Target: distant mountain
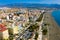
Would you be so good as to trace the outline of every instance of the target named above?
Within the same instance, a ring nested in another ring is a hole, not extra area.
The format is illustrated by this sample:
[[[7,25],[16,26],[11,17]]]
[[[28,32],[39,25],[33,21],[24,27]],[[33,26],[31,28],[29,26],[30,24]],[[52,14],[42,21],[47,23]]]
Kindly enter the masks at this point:
[[[26,3],[13,3],[13,4],[1,5],[0,6],[3,7],[12,7],[10,8],[16,7],[21,8],[19,7],[23,7],[26,8],[24,7],[31,8],[40,8],[41,7],[46,8],[44,7],[49,8],[60,8],[60,5],[58,4],[38,4]]]

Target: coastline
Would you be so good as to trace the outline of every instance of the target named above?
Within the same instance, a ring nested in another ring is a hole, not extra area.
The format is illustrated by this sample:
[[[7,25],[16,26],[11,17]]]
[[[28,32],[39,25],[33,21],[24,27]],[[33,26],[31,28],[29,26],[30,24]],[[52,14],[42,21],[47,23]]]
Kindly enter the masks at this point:
[[[48,32],[47,35],[43,38],[47,38],[47,40],[60,40],[60,28],[54,19],[51,14],[52,14],[52,11],[47,12],[45,13],[45,17],[44,21],[50,24],[47,28],[48,28]],[[48,18],[47,19],[47,17],[48,17]]]
[[[52,12],[50,15],[52,19],[52,20],[56,25],[56,26],[60,28],[60,27],[52,15]]]
[[[49,32],[50,32],[49,35],[50,37],[49,37],[49,40],[60,40],[60,28],[52,16],[52,13],[50,13],[50,18],[51,18],[51,27],[48,27],[52,29],[49,29],[50,31]],[[52,27],[52,28],[51,27]]]
[[[60,27],[60,23],[58,22],[60,19],[58,19],[59,18],[59,13],[58,12],[59,12],[59,10],[55,10],[51,13],[52,18],[58,26]],[[57,14],[56,11],[58,11]],[[57,20],[59,20],[57,21]],[[54,12],[55,12],[55,13]],[[55,13],[56,13],[56,14]],[[55,16],[54,16],[55,15]],[[58,17],[57,16],[58,16]]]

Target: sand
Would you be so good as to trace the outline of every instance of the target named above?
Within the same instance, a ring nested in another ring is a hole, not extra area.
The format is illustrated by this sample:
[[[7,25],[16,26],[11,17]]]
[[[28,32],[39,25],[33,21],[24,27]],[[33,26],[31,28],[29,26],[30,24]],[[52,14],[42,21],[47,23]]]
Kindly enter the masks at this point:
[[[48,40],[60,40],[60,28],[57,23],[56,23],[54,19],[51,15],[51,10],[50,12],[46,12],[44,15],[45,17],[44,21],[50,24],[47,28],[48,28],[48,34],[42,38],[48,38],[46,39]],[[45,39],[43,39],[43,40],[44,40]]]

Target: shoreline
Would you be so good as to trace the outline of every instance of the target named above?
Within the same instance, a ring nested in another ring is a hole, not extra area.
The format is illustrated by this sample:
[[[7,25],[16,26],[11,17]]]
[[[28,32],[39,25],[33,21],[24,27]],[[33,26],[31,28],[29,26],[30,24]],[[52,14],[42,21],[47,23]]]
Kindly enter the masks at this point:
[[[52,11],[50,14],[51,18],[54,23],[55,25],[56,23],[56,26],[60,28],[60,27],[52,15]]]
[[[48,12],[47,13],[46,11],[45,16],[44,22],[51,24],[47,27],[48,31],[47,35],[44,36],[43,34],[44,37],[42,38],[47,38],[47,40],[60,40],[60,28],[54,19],[51,14],[52,14],[52,11]],[[48,17],[48,18],[47,19],[47,17]]]
[[[57,22],[52,15],[53,10],[50,14],[52,19],[53,19],[55,24],[60,28],[60,27]]]
[[[50,31],[49,36],[50,36],[49,40],[60,40],[60,28],[54,19],[52,15],[52,13],[50,13],[51,20],[52,24],[50,25],[54,28],[49,27],[52,28],[48,30],[50,30],[49,33]]]

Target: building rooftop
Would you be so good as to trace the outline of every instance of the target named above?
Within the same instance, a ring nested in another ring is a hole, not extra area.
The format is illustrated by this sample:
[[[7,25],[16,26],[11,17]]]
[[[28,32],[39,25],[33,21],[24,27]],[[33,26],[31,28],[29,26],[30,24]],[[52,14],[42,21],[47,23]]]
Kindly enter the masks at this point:
[[[7,30],[6,26],[2,24],[0,24],[0,32],[2,32],[6,30]]]

